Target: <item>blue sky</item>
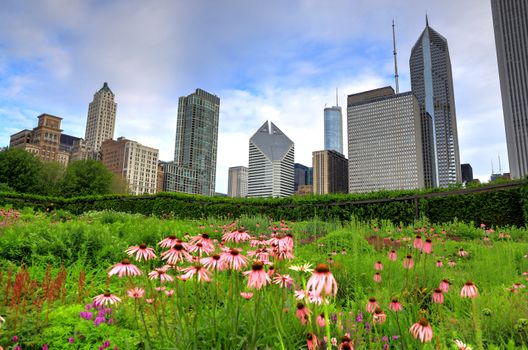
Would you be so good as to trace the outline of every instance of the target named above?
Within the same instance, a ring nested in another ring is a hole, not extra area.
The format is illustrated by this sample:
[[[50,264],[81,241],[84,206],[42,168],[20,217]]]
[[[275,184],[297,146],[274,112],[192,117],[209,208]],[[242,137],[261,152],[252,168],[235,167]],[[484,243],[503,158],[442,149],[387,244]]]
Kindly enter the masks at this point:
[[[411,48],[424,28],[426,11],[431,26],[448,39],[452,64],[461,162],[471,164],[476,177],[488,181],[492,160],[497,171],[499,155],[503,172],[508,170],[506,145],[490,5],[488,0],[400,0],[323,0],[259,1],[247,0],[85,1],[53,0],[31,1],[3,0],[0,6],[0,146],[9,144],[9,135],[25,128],[34,128],[39,114],[49,113],[63,118],[62,129],[68,134],[84,137],[88,104],[105,80],[115,93],[118,106],[115,137],[124,136],[160,150],[160,158],[167,161],[173,158],[178,97],[192,93],[198,87],[217,95],[221,98],[216,190],[227,192],[227,170],[229,166],[248,165],[248,139],[265,120],[271,120],[296,143],[296,162],[311,165],[311,151],[323,149],[323,107],[335,102],[335,87],[339,88],[340,105],[345,106],[346,95],[393,84],[393,73],[391,21],[396,21],[400,91],[410,90],[408,62]]]

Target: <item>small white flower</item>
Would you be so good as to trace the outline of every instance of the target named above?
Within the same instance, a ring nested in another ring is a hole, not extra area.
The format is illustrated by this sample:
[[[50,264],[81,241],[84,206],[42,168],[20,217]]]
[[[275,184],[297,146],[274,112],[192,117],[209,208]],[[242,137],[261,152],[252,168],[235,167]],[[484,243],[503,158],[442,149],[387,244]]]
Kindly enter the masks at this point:
[[[5,322],[5,320],[1,315],[0,317],[0,328],[2,328]]]
[[[309,273],[314,271],[311,264],[307,263],[304,264],[299,266],[297,266],[293,265],[288,268],[295,271],[296,271]]]
[[[455,338],[454,342],[458,348],[460,350],[472,350],[472,348],[467,345],[460,340],[456,339]]]

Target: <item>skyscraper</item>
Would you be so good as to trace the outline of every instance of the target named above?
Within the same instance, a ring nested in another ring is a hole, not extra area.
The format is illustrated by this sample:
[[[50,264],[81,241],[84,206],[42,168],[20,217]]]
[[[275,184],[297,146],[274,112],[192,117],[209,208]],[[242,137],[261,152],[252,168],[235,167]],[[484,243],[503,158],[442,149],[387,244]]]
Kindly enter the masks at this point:
[[[323,150],[321,151],[315,151],[312,153],[313,167],[313,193],[316,194],[343,193],[348,193],[348,162],[344,155],[334,150]]]
[[[496,47],[504,117],[510,172],[512,178],[521,178],[528,175],[528,2],[524,0],[491,0]]]
[[[426,16],[426,27],[412,49],[410,60],[410,70],[412,91],[418,100],[422,122],[422,135],[424,146],[423,152],[425,173],[425,183],[427,187],[445,187],[461,181],[459,153],[453,83],[451,66],[447,40],[437,32],[430,27]]]
[[[293,194],[294,184],[294,143],[275,125],[266,121],[250,139],[249,144],[248,196],[249,197],[285,197]]]
[[[324,109],[324,150],[333,150],[343,154],[343,141],[342,118],[342,114],[341,107],[337,106],[337,100],[336,102],[336,106],[330,107]]]
[[[102,88],[94,94],[93,100],[89,105],[85,136],[86,146],[97,153],[100,149],[102,142],[109,139],[113,139],[115,126],[116,114],[116,108],[117,104],[114,101],[114,94],[105,82]]]
[[[248,189],[248,168],[243,166],[238,166],[236,167],[230,167],[228,171],[228,197],[247,197]]]
[[[393,190],[424,188],[423,151],[419,105],[416,98],[411,92],[396,94],[390,86],[348,96],[347,109],[349,169],[348,174],[349,193],[360,192],[370,192],[383,189]],[[316,182],[316,172],[314,163],[314,189]]]
[[[179,98],[178,117],[176,130],[174,163],[177,167],[176,176],[176,191],[193,194],[199,194],[211,196],[215,194],[216,167],[220,100],[217,96],[197,88],[196,91],[188,96]]]

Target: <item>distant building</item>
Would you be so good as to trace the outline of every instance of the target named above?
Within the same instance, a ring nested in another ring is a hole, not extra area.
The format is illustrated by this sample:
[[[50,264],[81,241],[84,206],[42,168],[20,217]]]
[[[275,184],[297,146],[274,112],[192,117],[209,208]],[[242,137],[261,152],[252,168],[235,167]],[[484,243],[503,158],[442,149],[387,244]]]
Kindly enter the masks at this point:
[[[343,154],[343,147],[342,112],[341,107],[337,106],[333,106],[324,109],[324,150],[333,150]]]
[[[299,186],[310,184],[311,168],[308,167],[298,163],[294,163],[294,192],[298,192]]]
[[[144,146],[135,141],[129,140],[121,136],[116,140],[104,140],[100,149],[102,162],[109,170],[125,179],[129,185],[130,192],[137,195],[147,193],[152,194],[156,193],[157,189],[158,150],[150,147]]]
[[[462,182],[465,183],[469,183],[469,182],[473,181],[473,172],[472,168],[470,164],[461,164],[461,168]]]
[[[510,173],[506,173],[500,174],[502,173],[497,173],[495,174],[491,174],[490,181],[491,182],[493,182],[500,179],[503,180],[511,180],[511,175]]]
[[[391,190],[424,188],[424,171],[422,149],[422,139],[420,113],[418,102],[412,92],[407,92],[396,94],[390,86],[348,96],[347,106],[348,122],[348,141],[349,167],[348,178],[349,192],[370,192],[384,189]],[[314,186],[316,176],[314,168]]]
[[[348,193],[348,161],[341,153],[332,150],[313,151],[313,193],[316,194],[343,193]]]
[[[304,195],[309,195],[313,194],[313,185],[300,185],[298,189],[299,190],[294,193],[297,195],[303,196]]]
[[[284,197],[292,195],[294,191],[294,143],[275,125],[266,121],[250,139],[249,144],[248,194],[248,197]]]
[[[89,105],[85,135],[86,147],[95,152],[99,152],[102,142],[106,140],[113,139],[116,119],[116,109],[117,105],[114,101],[114,94],[110,89],[107,83],[105,82],[102,88],[94,94],[93,100]]]
[[[159,192],[164,192],[164,168],[162,164],[162,161],[158,161],[157,171],[156,190],[157,194]]]
[[[497,57],[500,82],[509,164],[512,179],[525,178],[528,174],[528,133],[527,129],[528,121],[528,4],[526,0],[491,0],[491,4],[494,28]]]
[[[196,89],[196,91],[188,96],[179,98],[177,124],[176,129],[174,162],[176,166],[174,174],[176,183],[175,191],[192,194],[199,194],[213,196],[215,191],[218,133],[220,98],[201,89]]]
[[[228,197],[247,197],[248,193],[248,168],[243,166],[238,166],[236,167],[230,167],[228,171]]]

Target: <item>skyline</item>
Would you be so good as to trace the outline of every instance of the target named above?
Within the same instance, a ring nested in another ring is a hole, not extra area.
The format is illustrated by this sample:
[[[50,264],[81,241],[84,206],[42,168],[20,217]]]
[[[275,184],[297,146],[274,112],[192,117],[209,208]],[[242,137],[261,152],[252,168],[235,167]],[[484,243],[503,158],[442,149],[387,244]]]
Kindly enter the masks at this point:
[[[407,1],[403,4],[393,4],[387,0],[379,1],[375,6],[366,1],[333,1],[320,4],[314,1],[296,1],[286,4],[276,0],[261,4],[242,1],[184,2],[159,1],[149,4],[135,1],[125,3],[77,2],[57,1],[18,3],[14,1],[2,2],[0,8],[0,76],[0,119],[4,126],[0,130],[0,146],[9,144],[9,135],[26,128],[33,129],[37,115],[48,113],[62,117],[63,133],[84,137],[88,105],[94,94],[106,80],[115,94],[117,109],[115,138],[123,136],[160,151],[160,160],[170,161],[174,152],[178,98],[200,88],[218,96],[221,100],[219,130],[216,191],[227,193],[228,167],[248,165],[248,139],[265,120],[274,120],[296,145],[295,162],[311,166],[312,152],[324,149],[323,110],[335,103],[335,88],[339,87],[339,101],[346,101],[347,95],[394,84],[394,71],[392,49],[392,19],[395,19],[400,92],[410,91],[409,60],[411,49],[425,27],[425,15],[427,11],[430,25],[448,39],[453,71],[461,163],[470,163],[477,178],[487,182],[491,173],[491,160],[498,171],[497,156],[501,157],[503,173],[507,168],[507,154],[490,2],[471,0],[460,4],[455,1]]]

